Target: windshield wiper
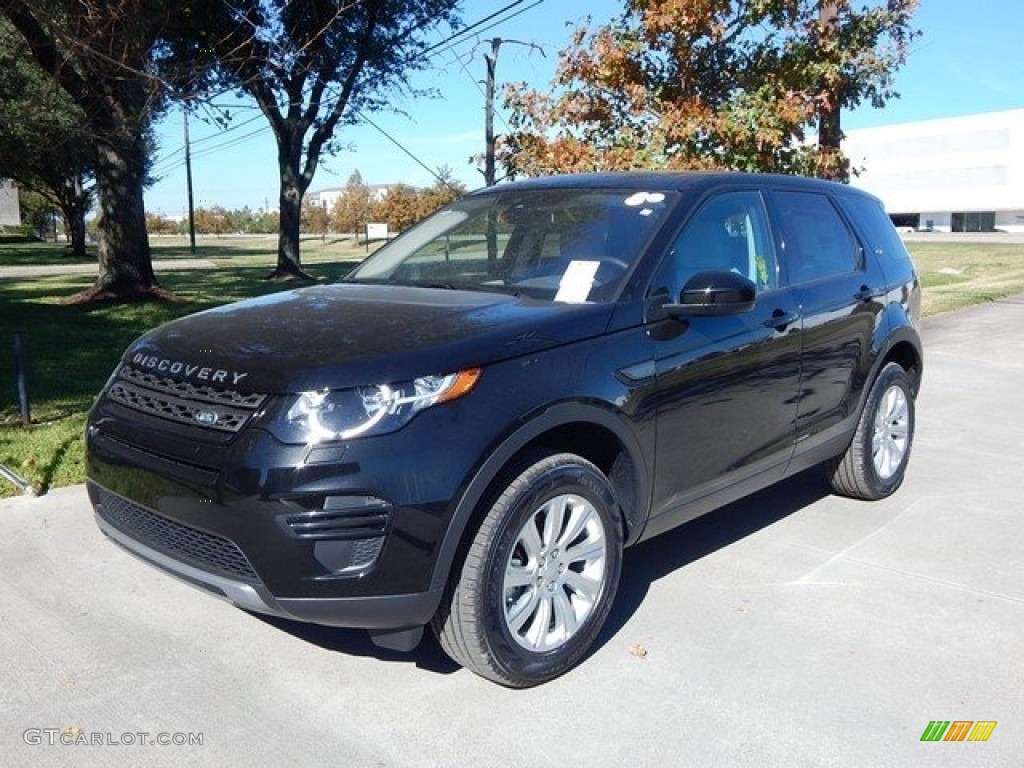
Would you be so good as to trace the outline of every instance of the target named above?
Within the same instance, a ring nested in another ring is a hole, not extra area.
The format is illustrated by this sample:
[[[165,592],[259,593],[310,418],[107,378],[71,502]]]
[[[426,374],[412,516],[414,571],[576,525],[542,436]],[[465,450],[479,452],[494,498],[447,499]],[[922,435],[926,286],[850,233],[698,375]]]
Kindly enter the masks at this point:
[[[434,288],[452,290],[459,290],[458,286],[451,283],[444,282],[424,283],[417,282],[411,284],[419,287]]]

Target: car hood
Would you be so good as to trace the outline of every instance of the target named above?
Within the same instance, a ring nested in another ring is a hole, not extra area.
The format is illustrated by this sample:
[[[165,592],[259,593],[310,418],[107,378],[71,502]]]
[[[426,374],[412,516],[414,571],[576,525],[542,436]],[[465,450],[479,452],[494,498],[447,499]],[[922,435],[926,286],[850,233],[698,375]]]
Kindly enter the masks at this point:
[[[613,309],[609,304],[563,304],[492,293],[414,287],[349,284],[342,283],[288,291],[215,308],[168,323],[142,336],[126,351],[123,362],[169,378],[251,392],[284,393],[395,382],[431,374],[441,374],[528,354],[603,333]]]

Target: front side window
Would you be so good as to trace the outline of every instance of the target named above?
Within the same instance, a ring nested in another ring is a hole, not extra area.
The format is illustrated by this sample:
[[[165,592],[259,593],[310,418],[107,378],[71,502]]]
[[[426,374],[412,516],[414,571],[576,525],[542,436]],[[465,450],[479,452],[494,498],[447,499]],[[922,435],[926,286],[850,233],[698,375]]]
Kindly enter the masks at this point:
[[[783,236],[785,258],[791,284],[801,284],[855,271],[861,269],[861,254],[859,245],[827,196],[814,192],[774,192],[773,198],[778,210]]]
[[[696,274],[707,271],[723,271],[736,273],[748,278],[762,291],[777,287],[778,275],[763,203],[760,194],[754,191],[736,191],[721,194],[707,201],[688,222],[673,244],[652,285],[652,291],[666,290],[673,298],[678,297],[684,285]]]
[[[463,198],[438,212],[383,248],[346,277],[344,281],[492,291],[570,303],[612,300],[653,232],[659,226],[675,196],[669,192],[561,188],[557,189],[500,191]]]

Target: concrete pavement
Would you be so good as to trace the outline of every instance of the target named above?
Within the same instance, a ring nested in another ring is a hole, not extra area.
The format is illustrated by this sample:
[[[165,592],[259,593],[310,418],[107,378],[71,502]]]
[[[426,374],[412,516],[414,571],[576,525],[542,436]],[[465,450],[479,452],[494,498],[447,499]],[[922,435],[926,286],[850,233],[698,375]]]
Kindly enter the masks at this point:
[[[1024,296],[930,319],[925,325],[926,367],[914,454],[906,484],[893,498],[873,504],[830,496],[817,473],[807,473],[629,551],[617,606],[597,650],[577,670],[539,689],[517,692],[491,685],[452,665],[431,639],[409,657],[376,650],[362,634],[259,619],[184,585],[127,555],[98,533],[81,486],[56,490],[41,498],[0,499],[0,766],[96,765],[339,766],[857,766],[1020,766],[1024,760],[1024,554],[1021,519],[1024,475]],[[920,742],[925,728],[932,721],[997,721],[987,742]],[[202,745],[150,745],[163,732],[170,742],[200,735]],[[59,744],[61,728],[70,742],[94,739],[120,744]]]

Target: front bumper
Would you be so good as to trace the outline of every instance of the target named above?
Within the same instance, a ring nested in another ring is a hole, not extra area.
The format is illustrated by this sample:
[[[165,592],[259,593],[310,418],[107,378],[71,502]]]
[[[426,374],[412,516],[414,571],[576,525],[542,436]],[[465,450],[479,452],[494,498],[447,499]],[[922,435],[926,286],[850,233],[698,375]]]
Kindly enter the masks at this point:
[[[475,445],[465,452],[415,450],[417,446],[436,444],[446,424],[426,413],[402,432],[327,448],[283,445],[262,429],[250,429],[217,442],[202,431],[171,425],[102,400],[95,408],[86,431],[88,487],[100,529],[127,549],[167,572],[247,610],[325,625],[382,630],[402,629],[428,623],[441,601],[441,586],[433,582],[439,554],[456,500],[472,469]]]
[[[245,610],[289,619],[326,625],[374,630],[389,630],[420,626],[429,622],[440,601],[441,593],[427,592],[417,594],[331,598],[276,598],[258,578],[251,580],[234,579],[192,566],[143,543],[124,532],[108,518],[109,514],[102,504],[95,504],[96,524],[107,536],[138,557],[193,586],[199,587]]]

